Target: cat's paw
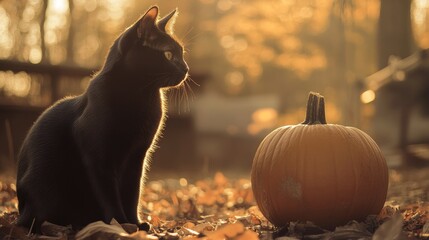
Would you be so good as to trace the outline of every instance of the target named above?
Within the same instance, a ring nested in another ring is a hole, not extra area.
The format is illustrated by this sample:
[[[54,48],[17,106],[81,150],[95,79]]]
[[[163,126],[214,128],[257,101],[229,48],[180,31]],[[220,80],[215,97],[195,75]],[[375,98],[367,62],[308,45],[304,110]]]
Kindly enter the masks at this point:
[[[129,234],[131,234],[137,232],[139,229],[138,225],[130,223],[123,223],[121,224],[120,224],[123,229]]]
[[[150,230],[151,226],[148,222],[145,222],[137,224],[138,227],[140,231],[144,231],[148,232]]]

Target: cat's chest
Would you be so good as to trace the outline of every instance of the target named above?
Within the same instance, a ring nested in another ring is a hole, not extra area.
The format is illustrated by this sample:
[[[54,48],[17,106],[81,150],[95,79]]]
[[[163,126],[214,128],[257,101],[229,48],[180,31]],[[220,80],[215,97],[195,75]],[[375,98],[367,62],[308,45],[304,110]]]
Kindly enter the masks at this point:
[[[138,114],[134,115],[131,121],[123,122],[119,123],[123,126],[117,130],[122,137],[118,137],[126,142],[129,141],[128,145],[132,148],[139,148],[142,146],[149,147],[152,142],[156,138],[158,131],[163,124],[163,115],[161,111],[151,111]]]
[[[107,93],[102,103],[109,110],[111,118],[116,118],[120,121],[124,122],[135,123],[159,121],[162,115],[162,101],[161,97],[157,94],[143,92],[125,91],[119,91],[123,89],[119,89],[111,93]]]
[[[148,131],[152,131],[152,129],[156,129],[162,120],[163,113],[161,107],[156,105],[129,105],[123,107],[111,109],[109,121],[113,128],[121,128],[129,131],[133,130],[137,132]]]
[[[143,90],[135,89],[125,86],[109,84],[105,82],[101,82],[93,85],[93,89],[88,94],[89,101],[88,108],[91,115],[100,120],[99,123],[102,128],[109,132],[114,136],[120,139],[141,139],[153,137],[162,121],[163,117],[163,103],[162,94],[156,89],[149,89]]]

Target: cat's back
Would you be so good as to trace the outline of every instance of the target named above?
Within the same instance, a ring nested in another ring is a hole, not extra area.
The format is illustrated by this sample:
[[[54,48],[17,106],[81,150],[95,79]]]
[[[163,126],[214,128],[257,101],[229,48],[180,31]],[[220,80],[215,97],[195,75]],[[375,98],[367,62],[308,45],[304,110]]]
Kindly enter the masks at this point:
[[[70,97],[60,100],[42,113],[31,128],[21,148],[21,150],[18,156],[19,163],[18,172],[18,179],[22,173],[35,158],[38,162],[51,160],[45,155],[51,151],[58,152],[70,147],[71,141],[72,124],[79,115],[84,104],[83,96],[78,96],[76,97]]]
[[[72,123],[79,115],[82,110],[83,96],[78,96],[76,97],[68,97],[60,100],[43,112],[36,121],[30,130],[25,141],[26,143],[29,139],[27,138],[39,138],[43,143],[43,140],[49,140],[51,134],[60,134],[69,131]],[[25,142],[24,145],[25,148]]]

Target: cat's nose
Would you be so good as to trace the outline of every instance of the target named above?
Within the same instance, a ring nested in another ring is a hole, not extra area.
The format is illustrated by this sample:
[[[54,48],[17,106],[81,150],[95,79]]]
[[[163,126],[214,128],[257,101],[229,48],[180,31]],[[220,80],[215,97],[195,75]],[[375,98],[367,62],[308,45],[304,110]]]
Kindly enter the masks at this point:
[[[187,64],[185,62],[181,64],[180,65],[180,70],[185,74],[187,74],[189,72],[189,68]]]

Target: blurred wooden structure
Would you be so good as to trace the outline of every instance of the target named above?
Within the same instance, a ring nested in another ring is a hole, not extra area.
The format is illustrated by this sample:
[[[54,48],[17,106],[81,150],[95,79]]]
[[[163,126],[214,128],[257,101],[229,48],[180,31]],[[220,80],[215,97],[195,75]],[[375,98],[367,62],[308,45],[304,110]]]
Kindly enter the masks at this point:
[[[74,77],[78,79],[82,79],[85,77],[87,77],[96,72],[96,70],[79,67],[67,66],[62,65],[38,64],[34,64],[23,62],[7,60],[0,59],[0,71],[4,71],[21,72],[41,74],[47,76],[51,83],[50,85],[51,93],[51,103],[58,99],[62,97],[59,93],[58,88],[60,77],[65,76]],[[17,107],[13,105],[0,103],[0,107],[7,107],[7,105],[10,107]],[[28,108],[26,105],[24,108]]]
[[[371,90],[376,92],[377,98],[389,98],[390,105],[384,106],[378,105],[379,109],[385,107],[395,111],[399,111],[398,132],[398,146],[402,154],[402,163],[405,165],[425,165],[429,164],[429,157],[429,62],[429,49],[423,49],[402,60],[392,55],[389,59],[389,65],[364,79],[364,90]],[[418,140],[410,140],[411,117],[418,106],[422,115],[426,117],[427,121],[422,124],[422,130],[426,136]]]
[[[10,71],[14,73],[24,72],[28,74],[41,74],[46,80],[48,92],[47,95],[48,99],[47,104],[32,105],[24,98],[18,100],[22,101],[16,101],[16,99],[10,99],[3,95],[0,101],[0,171],[13,169],[15,165],[16,155],[23,140],[28,130],[42,111],[52,103],[62,97],[59,93],[58,87],[61,77],[65,76],[74,78],[81,79],[92,74],[95,70],[77,67],[59,66],[44,64],[34,64],[10,60],[0,60],[0,71]]]
[[[28,97],[9,97],[5,94],[4,89],[0,88],[0,172],[10,171],[11,175],[14,173],[18,152],[27,132],[33,123],[44,110],[57,100],[71,94],[80,94],[86,85],[89,77],[95,73],[95,69],[68,66],[41,64],[34,64],[9,60],[0,60],[0,72],[8,72],[12,74],[16,74],[23,72],[29,75],[38,74],[44,79],[43,86],[44,90],[39,93],[47,96],[47,101],[43,101],[43,104],[32,104]],[[159,145],[162,146],[154,155],[158,168],[169,168],[176,169],[184,162],[193,166],[196,160],[195,139],[195,134],[194,122],[190,114],[178,114],[173,108],[167,120],[166,127]],[[207,76],[200,74],[193,74],[193,79],[201,83]],[[66,84],[63,82],[72,82]]]

